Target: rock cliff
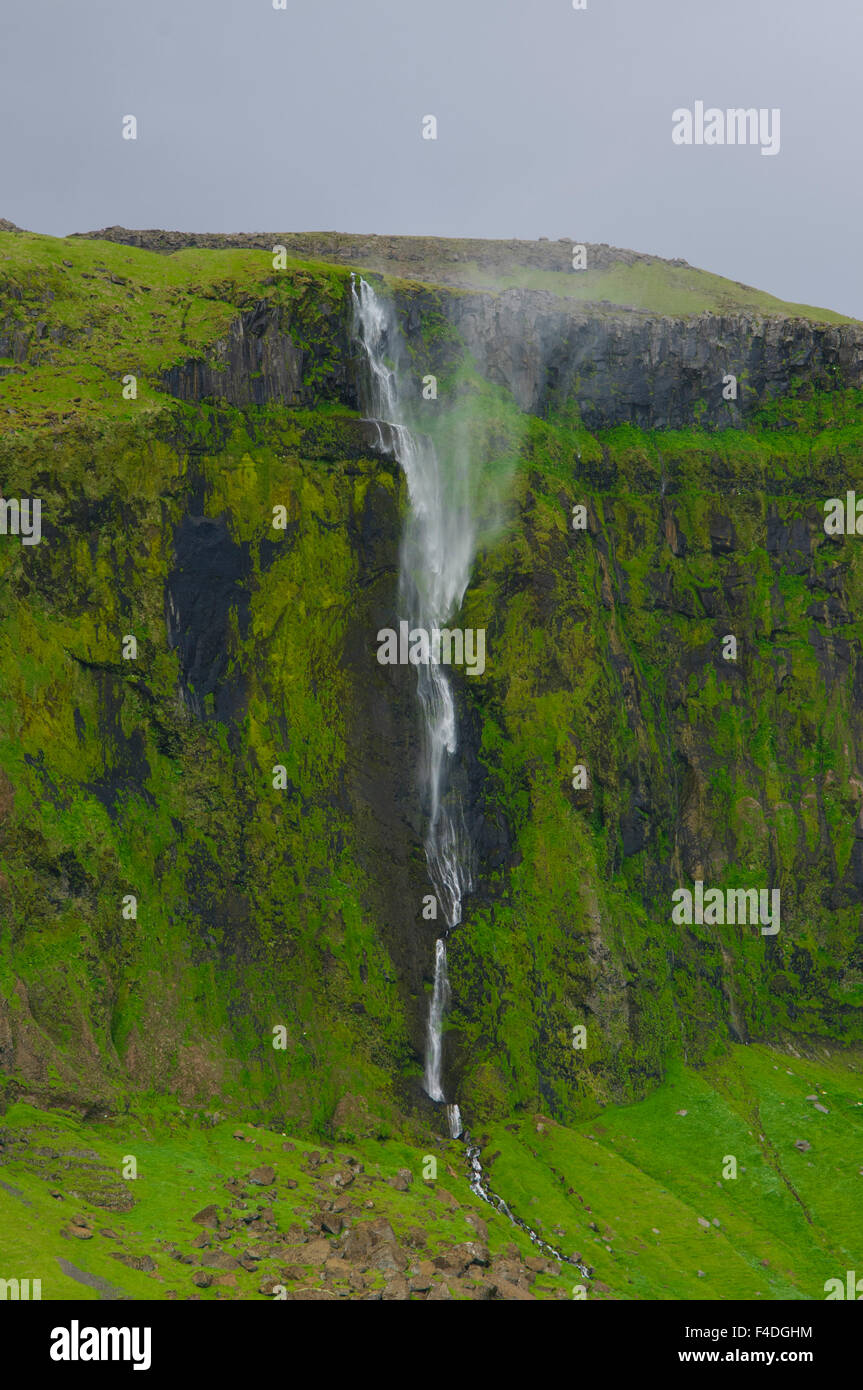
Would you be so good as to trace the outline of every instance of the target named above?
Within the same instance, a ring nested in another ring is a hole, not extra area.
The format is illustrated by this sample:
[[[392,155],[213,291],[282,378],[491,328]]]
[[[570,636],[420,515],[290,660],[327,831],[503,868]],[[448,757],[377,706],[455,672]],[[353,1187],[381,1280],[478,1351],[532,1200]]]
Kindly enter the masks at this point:
[[[350,335],[349,265],[376,272],[395,300],[418,376],[439,378],[429,429],[464,442],[478,466],[508,475],[506,515],[483,539],[461,620],[488,629],[487,675],[458,681],[463,792],[482,873],[450,951],[454,1000],[445,1064],[467,1112],[486,1122],[532,1105],[562,1120],[650,1091],[673,1056],[698,1064],[738,1039],[860,1039],[863,996],[863,705],[858,538],[825,535],[822,503],[860,482],[863,327],[750,307],[683,315],[583,302],[531,285],[477,286],[477,247],[431,248],[428,273],[404,241],[318,238],[206,238],[110,230],[97,239],[53,240],[0,231],[0,395],[8,424],[0,454],[7,497],[42,497],[44,542],[31,548],[3,535],[0,640],[6,734],[0,752],[2,934],[0,950],[0,1061],[10,1093],[90,1107],[119,1106],[130,1089],[167,1089],[189,1104],[244,1104],[329,1134],[426,1130],[433,1118],[419,1082],[434,929],[420,914],[427,883],[415,774],[418,741],[411,670],[377,665],[375,633],[393,620],[405,484],[357,413],[359,367]],[[782,887],[782,932],[671,922],[671,891],[699,878],[724,887]],[[654,260],[596,247],[597,273],[653,273]],[[566,275],[566,246],[537,244],[528,271]],[[498,249],[483,271],[503,276],[516,253]],[[305,258],[273,271],[274,242]],[[738,376],[738,400],[722,399],[726,374]],[[588,788],[572,789],[574,764],[587,767]],[[737,638],[737,661],[722,656],[727,634]],[[587,1049],[572,1047],[577,1024],[587,1026]],[[585,507],[586,528],[572,529],[573,506]]]

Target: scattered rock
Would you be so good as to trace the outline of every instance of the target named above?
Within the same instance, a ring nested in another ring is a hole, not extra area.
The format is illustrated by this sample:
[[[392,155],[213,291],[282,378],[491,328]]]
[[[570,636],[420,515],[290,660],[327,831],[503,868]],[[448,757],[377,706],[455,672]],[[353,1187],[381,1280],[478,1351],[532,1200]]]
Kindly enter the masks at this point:
[[[416,1273],[411,1277],[410,1284],[410,1291],[419,1293],[426,1292],[432,1287],[432,1277],[434,1273],[434,1267],[430,1261],[422,1261]]]
[[[225,1251],[204,1251],[200,1256],[200,1263],[207,1268],[225,1271],[232,1271],[239,1268],[238,1261]]]
[[[93,1232],[89,1227],[72,1223],[69,1223],[62,1233],[68,1237],[72,1237],[83,1240],[87,1240],[93,1238]]]
[[[479,1239],[486,1245],[488,1241],[488,1227],[486,1222],[480,1217],[474,1214],[468,1214],[465,1219],[474,1229]],[[424,1236],[422,1240],[414,1240],[414,1244],[425,1244],[425,1233],[420,1231],[420,1235]],[[413,1232],[419,1228],[411,1228]]]
[[[248,1177],[248,1181],[254,1185],[263,1186],[271,1186],[275,1181],[276,1175],[274,1169],[268,1165],[262,1165],[251,1172]]]
[[[323,1265],[333,1252],[333,1247],[327,1239],[319,1239],[308,1244],[302,1251],[302,1257],[303,1263],[311,1265]]]
[[[197,1270],[192,1277],[192,1281],[198,1288],[207,1288],[211,1286],[213,1279],[212,1274],[204,1270]]]
[[[793,1147],[802,1152],[806,1152],[810,1151],[812,1146],[808,1141],[802,1140],[796,1140]]]
[[[192,1217],[192,1221],[197,1224],[215,1229],[219,1224],[219,1209],[214,1203],[201,1210]]]
[[[369,1260],[369,1267],[377,1269],[388,1276],[403,1272],[407,1267],[409,1262],[407,1256],[394,1244],[383,1243],[376,1245]]]
[[[452,1210],[459,1210],[460,1204],[455,1196],[446,1189],[439,1186],[435,1191],[437,1199]]]
[[[117,1260],[127,1267],[141,1272],[145,1272],[149,1273],[154,1272],[157,1268],[156,1262],[148,1255],[137,1256],[122,1252],[111,1252],[111,1257]]]
[[[499,1298],[509,1301],[535,1301],[533,1295],[526,1289],[516,1284],[510,1283],[504,1279],[498,1277],[493,1280],[493,1286]],[[433,1292],[428,1298],[433,1298]]]
[[[368,1223],[364,1223],[352,1229],[348,1234],[344,1244],[344,1251],[345,1257],[350,1259],[365,1260],[370,1253],[374,1242],[370,1232]]]
[[[382,1301],[407,1301],[409,1298],[409,1288],[406,1280],[402,1275],[398,1274],[388,1281],[383,1292],[382,1297]]]
[[[381,1217],[372,1222],[368,1223],[366,1228],[371,1238],[374,1243],[384,1242],[396,1245],[396,1238],[391,1225],[386,1219]]]

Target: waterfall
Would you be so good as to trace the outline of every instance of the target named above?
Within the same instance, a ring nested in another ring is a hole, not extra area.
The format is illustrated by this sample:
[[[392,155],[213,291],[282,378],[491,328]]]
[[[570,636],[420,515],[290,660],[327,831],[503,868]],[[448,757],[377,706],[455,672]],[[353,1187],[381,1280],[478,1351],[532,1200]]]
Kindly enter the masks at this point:
[[[366,281],[352,274],[354,333],[368,363],[369,391],[365,404],[376,430],[379,449],[396,457],[408,482],[409,510],[401,547],[398,598],[401,615],[411,626],[429,631],[444,626],[460,606],[468,583],[476,541],[466,457],[440,458],[431,440],[416,428],[413,407],[404,395],[403,382],[411,379],[405,347],[391,307],[380,299]],[[429,874],[447,926],[435,945],[434,982],[428,1013],[424,1087],[431,1100],[444,1104],[451,1138],[463,1140],[472,1191],[526,1233],[536,1248],[554,1259],[574,1265],[588,1278],[593,1274],[587,1266],[550,1246],[492,1189],[482,1166],[479,1149],[464,1126],[458,1104],[447,1103],[442,1081],[443,1021],[450,997],[445,938],[461,921],[463,896],[473,888],[472,849],[458,795],[449,780],[457,749],[457,723],[451,686],[443,668],[432,660],[417,665],[417,692],[422,735],[421,784],[427,818],[425,845]]]
[[[405,346],[392,310],[364,279],[352,276],[354,332],[368,362],[369,398],[365,404],[377,430],[379,448],[394,455],[404,471],[410,504],[401,546],[398,597],[401,618],[427,633],[443,627],[459,609],[469,580],[476,539],[470,503],[470,482],[464,457],[440,458],[432,440],[416,428],[413,402],[405,396],[404,383],[410,379]],[[463,896],[472,888],[472,851],[460,800],[449,780],[457,749],[457,721],[451,684],[442,666],[432,658],[416,666],[421,732],[420,780],[427,820],[425,848],[430,877],[446,927],[435,947],[434,983],[428,1014],[424,1087],[434,1101],[445,1102],[442,1080],[443,1020],[450,996],[445,937],[461,921]],[[462,1132],[458,1106],[449,1106],[448,1119],[453,1138]]]

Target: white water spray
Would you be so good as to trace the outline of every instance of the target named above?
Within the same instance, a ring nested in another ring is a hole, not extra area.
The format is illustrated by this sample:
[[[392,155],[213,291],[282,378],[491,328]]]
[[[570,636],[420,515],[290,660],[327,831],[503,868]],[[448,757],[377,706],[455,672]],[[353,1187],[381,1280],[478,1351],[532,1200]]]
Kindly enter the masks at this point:
[[[476,543],[466,458],[440,459],[431,439],[411,428],[413,414],[400,383],[407,378],[404,345],[393,312],[365,280],[352,277],[355,334],[363,348],[370,372],[370,413],[377,429],[379,448],[395,455],[405,474],[410,506],[401,548],[398,598],[402,616],[414,629],[442,629],[460,606],[468,582]],[[417,688],[422,734],[421,784],[428,814],[425,847],[430,877],[446,922],[445,935],[436,941],[434,982],[428,1017],[424,1087],[433,1101],[445,1101],[442,1083],[443,1019],[450,998],[445,937],[461,921],[463,896],[472,888],[472,853],[459,797],[449,783],[457,746],[457,721],[451,685],[442,666],[432,660],[417,665]],[[462,1128],[457,1106],[447,1107],[451,1134],[456,1138]]]

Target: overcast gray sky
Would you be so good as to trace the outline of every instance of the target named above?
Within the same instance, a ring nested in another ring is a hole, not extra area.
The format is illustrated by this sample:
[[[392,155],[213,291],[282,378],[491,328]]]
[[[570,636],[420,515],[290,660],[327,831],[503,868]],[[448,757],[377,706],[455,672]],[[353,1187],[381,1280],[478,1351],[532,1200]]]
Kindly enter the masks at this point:
[[[320,230],[603,241],[690,262],[782,296],[863,316],[861,138],[863,134],[863,2],[856,0],[592,0],[579,12],[569,0],[288,0],[284,11],[270,0],[0,0],[0,215],[35,231],[58,234],[116,224],[197,231]],[[673,145],[671,112],[699,101],[719,107],[779,107],[782,149],[774,158],[757,148]],[[439,122],[438,140],[421,139],[421,118],[433,113]],[[138,141],[121,139],[122,117],[137,116]]]

